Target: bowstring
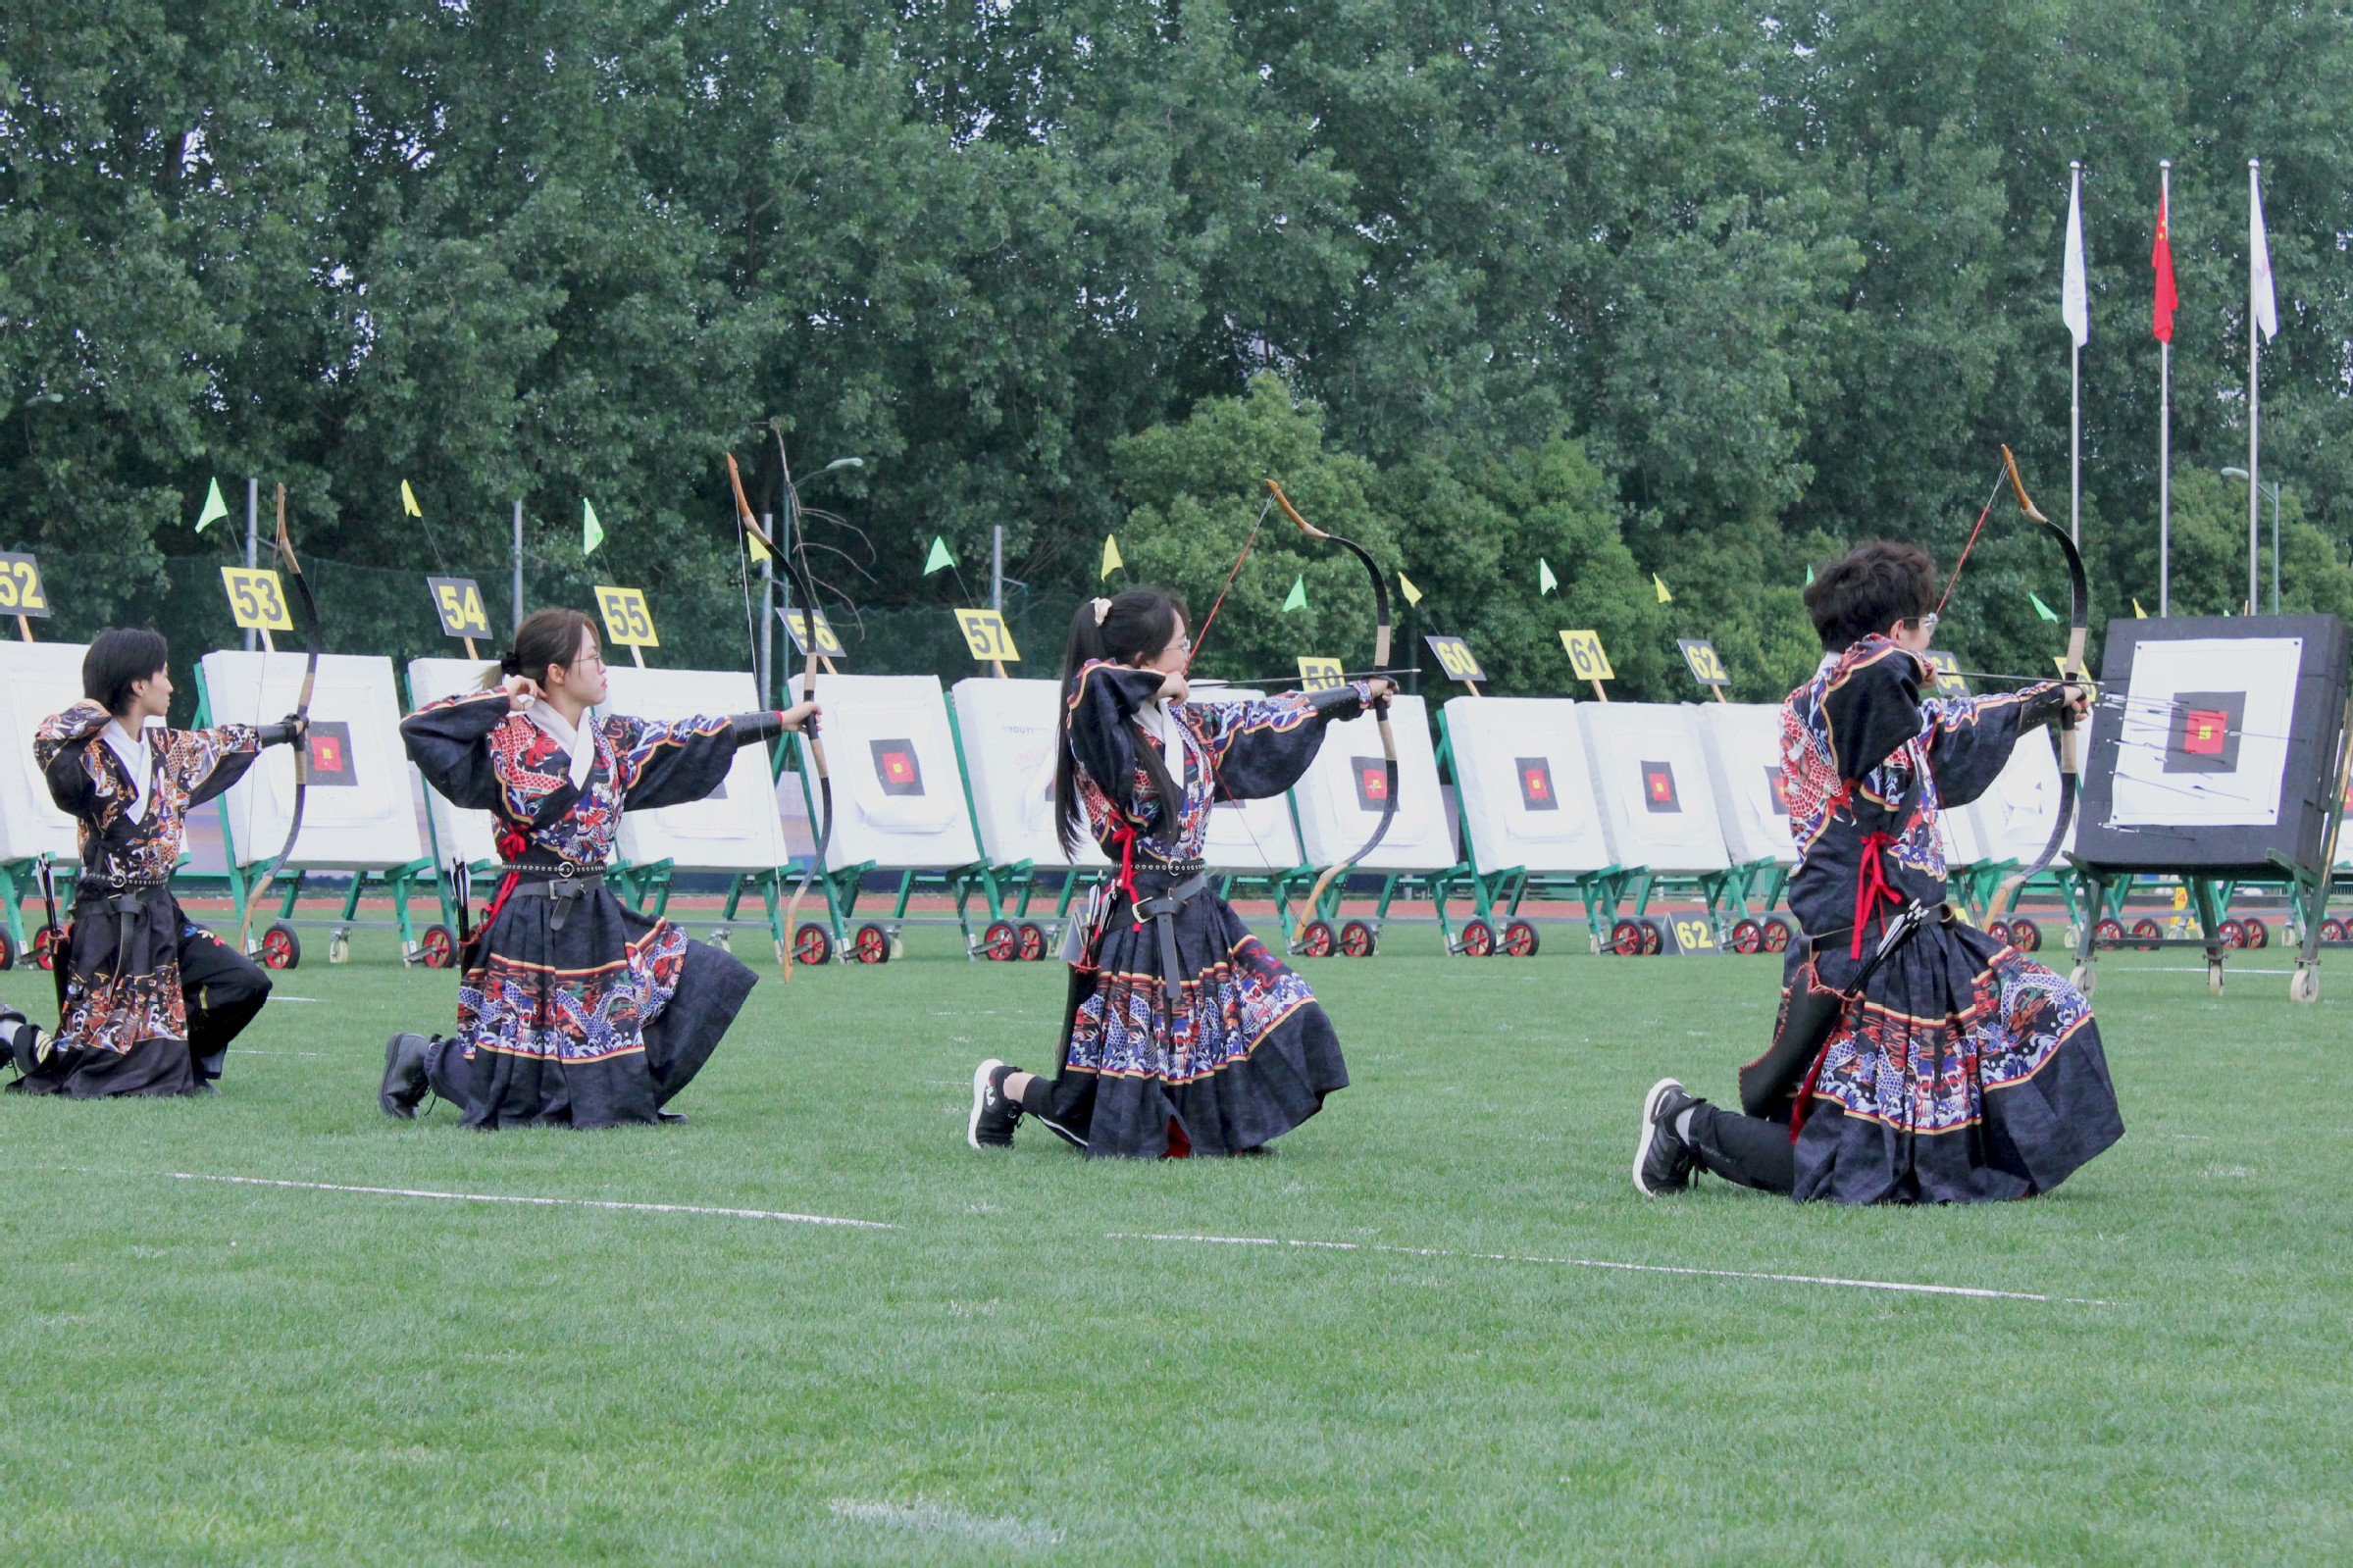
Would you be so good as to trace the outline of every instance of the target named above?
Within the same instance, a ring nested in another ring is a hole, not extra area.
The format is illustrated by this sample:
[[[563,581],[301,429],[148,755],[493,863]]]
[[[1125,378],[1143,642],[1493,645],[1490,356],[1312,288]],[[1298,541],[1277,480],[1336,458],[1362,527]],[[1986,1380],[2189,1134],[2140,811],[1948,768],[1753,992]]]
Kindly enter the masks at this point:
[[[1934,612],[1941,622],[1944,609],[1973,548],[2007,479],[2007,469],[1998,474],[1993,487],[1981,511],[1940,597]]]

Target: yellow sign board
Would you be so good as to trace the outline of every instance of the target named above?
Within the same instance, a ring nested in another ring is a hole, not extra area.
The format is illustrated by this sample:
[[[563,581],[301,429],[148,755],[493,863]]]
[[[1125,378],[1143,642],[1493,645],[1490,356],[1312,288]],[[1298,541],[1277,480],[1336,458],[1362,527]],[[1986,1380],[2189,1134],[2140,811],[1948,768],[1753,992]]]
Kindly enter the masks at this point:
[[[1577,679],[1591,681],[1615,679],[1597,632],[1588,630],[1574,631],[1564,630],[1559,632]]]
[[[609,643],[639,647],[659,647],[659,640],[641,588],[597,584],[593,589]]]
[[[482,593],[476,581],[469,578],[441,578],[429,576],[427,580],[436,615],[445,634],[459,638],[487,638],[492,635]]]
[[[1474,654],[1461,637],[1447,635],[1428,635],[1423,639],[1438,659],[1445,674],[1452,680],[1468,683],[1484,682],[1487,678]]]
[[[274,569],[223,566],[222,572],[234,623],[241,630],[292,632],[294,628],[278,572]]]
[[[804,657],[809,653],[809,616],[798,608],[780,608],[778,612],[798,654]],[[845,649],[822,609],[814,615],[818,654],[825,659],[839,659],[845,657]]]
[[[1019,662],[1020,657],[1000,613],[990,609],[958,609],[953,612],[958,626],[975,660],[982,662]]]
[[[0,552],[0,614],[26,617],[47,617],[51,615],[35,558],[27,553]]]
[[[1337,659],[1302,655],[1297,659],[1303,689],[1312,691],[1334,688],[1344,683],[1344,673],[1342,662]]]

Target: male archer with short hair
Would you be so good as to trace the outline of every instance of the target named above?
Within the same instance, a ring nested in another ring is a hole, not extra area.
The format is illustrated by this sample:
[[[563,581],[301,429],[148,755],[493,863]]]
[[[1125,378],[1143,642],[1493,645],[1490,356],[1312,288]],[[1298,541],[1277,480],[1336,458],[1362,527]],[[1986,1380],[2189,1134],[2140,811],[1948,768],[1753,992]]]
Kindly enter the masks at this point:
[[[1994,783],[2022,732],[2087,711],[2082,687],[2054,681],[1992,696],[1922,696],[1933,678],[1923,658],[1936,625],[1935,567],[1917,546],[1872,540],[1820,571],[1804,597],[1825,652],[1815,676],[1783,704],[1783,770],[1799,859],[1788,897],[1804,933],[1787,951],[1784,998],[1771,1049],[1740,1072],[1741,1115],[1693,1097],[1671,1077],[1652,1087],[1643,1105],[1633,1171],[1636,1187],[1650,1196],[1685,1189],[1696,1166],[1763,1190],[1848,1202],[1989,1200],[2045,1193],[2122,1136],[2123,1126],[2088,1001],[2063,978],[1957,918],[1947,904],[1938,813],[1975,798]]]

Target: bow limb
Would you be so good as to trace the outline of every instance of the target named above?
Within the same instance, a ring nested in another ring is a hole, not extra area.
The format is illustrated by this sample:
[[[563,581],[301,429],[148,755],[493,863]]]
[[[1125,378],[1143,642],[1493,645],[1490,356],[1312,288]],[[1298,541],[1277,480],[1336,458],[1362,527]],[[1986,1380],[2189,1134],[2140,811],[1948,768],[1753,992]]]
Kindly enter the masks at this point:
[[[745,536],[765,550],[772,559],[785,561],[785,554],[761,526],[747,499],[737,461],[732,452],[727,455],[728,473],[740,527]],[[792,970],[789,912],[786,927],[788,940],[779,943],[778,956],[785,983],[790,983]],[[755,672],[758,664],[756,642],[752,652]],[[815,637],[813,616],[809,622],[811,638]],[[768,699],[764,690],[757,695],[762,704]],[[773,771],[778,766],[771,755],[769,759]],[[790,582],[790,565],[787,570]]]
[[[1380,817],[1366,841],[1345,859],[1326,869],[1314,884],[1305,907],[1312,919],[1328,887],[1353,869],[1382,841],[1396,815],[1400,769],[1387,699],[1376,699],[1372,705],[1383,746],[1386,787]],[[1339,545],[1356,557],[1366,573],[1374,598],[1376,626],[1373,664],[1376,669],[1389,667],[1393,630],[1385,576],[1367,549],[1354,540],[1312,526],[1299,513],[1273,479],[1264,481],[1276,504],[1306,535]]]
[[[819,666],[816,594],[805,564],[805,525],[799,518],[796,492],[791,481],[781,422],[770,421],[778,448],[785,511],[785,535],[788,548],[779,548],[762,532],[754,532],[777,556],[801,603],[805,630],[804,675],[801,701],[813,700]],[[817,776],[819,803],[824,822],[818,825],[811,854],[786,909],[783,923],[787,944],[786,981],[790,983],[797,911],[826,859],[836,815],[828,764],[816,715],[805,720],[801,736]],[[739,483],[737,491],[740,513],[750,527],[747,508]]]
[[[2073,536],[2040,513],[2026,493],[2013,454],[2006,445],[2002,449],[2005,470],[2021,511],[2060,546],[2071,580],[2070,635],[2060,671],[2064,687],[2075,687],[2088,682],[2085,660],[2088,630],[2088,578]],[[1996,900],[2011,896],[2028,880],[2044,871],[2058,855],[2072,824],[2079,794],[2080,758],[2077,726],[2072,710],[2063,708],[2059,721],[2060,796],[2059,813],[2048,840],[2032,864],[2004,880]]]
[[[286,518],[286,492],[282,483],[278,486],[275,548],[292,583],[305,616],[306,660],[294,715],[298,727],[294,741],[295,791],[286,835],[281,848],[246,892],[238,951],[250,952],[252,924],[266,892],[290,856],[301,830],[306,805],[311,760],[309,741],[301,726],[309,717],[323,646],[323,630],[313,592],[290,541]]]

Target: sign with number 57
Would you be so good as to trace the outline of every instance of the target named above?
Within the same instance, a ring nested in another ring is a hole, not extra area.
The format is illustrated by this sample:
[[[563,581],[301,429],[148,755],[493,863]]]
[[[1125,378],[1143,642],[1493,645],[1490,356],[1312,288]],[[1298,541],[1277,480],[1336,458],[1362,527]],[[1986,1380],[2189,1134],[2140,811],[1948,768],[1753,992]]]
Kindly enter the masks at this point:
[[[954,613],[957,625],[974,659],[981,662],[1019,662],[1020,656],[999,612],[990,609],[957,609]]]

